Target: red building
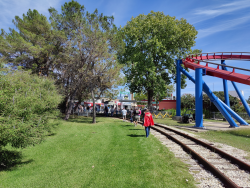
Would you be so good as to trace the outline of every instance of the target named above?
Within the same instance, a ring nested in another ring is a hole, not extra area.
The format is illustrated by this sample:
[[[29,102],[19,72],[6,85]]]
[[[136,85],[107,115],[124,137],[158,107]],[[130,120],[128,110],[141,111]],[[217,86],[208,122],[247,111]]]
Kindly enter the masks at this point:
[[[165,100],[159,101],[159,103],[157,106],[154,99],[152,102],[153,104],[151,105],[155,107],[158,106],[159,108],[159,110],[166,109],[164,110],[171,109],[176,109],[176,100]],[[147,100],[143,100],[143,102],[147,103]],[[140,105],[139,105],[137,106],[142,106]]]

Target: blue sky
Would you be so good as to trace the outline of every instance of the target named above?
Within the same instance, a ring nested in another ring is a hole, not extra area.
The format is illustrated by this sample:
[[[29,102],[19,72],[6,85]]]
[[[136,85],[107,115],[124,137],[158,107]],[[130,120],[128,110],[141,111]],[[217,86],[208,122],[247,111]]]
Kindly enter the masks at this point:
[[[100,13],[104,13],[104,15],[113,15],[115,18],[115,24],[118,26],[123,26],[130,20],[132,16],[135,17],[141,14],[148,14],[151,10],[164,12],[165,15],[175,16],[177,19],[184,18],[191,24],[194,25],[198,33],[195,49],[200,49],[204,52],[250,52],[250,37],[249,33],[250,29],[250,0],[205,0],[201,1],[197,0],[179,0],[175,1],[171,0],[126,0],[122,1],[108,0],[79,0],[78,2],[86,7],[87,11],[92,12],[97,8]],[[14,26],[12,22],[14,16],[22,16],[23,13],[27,13],[28,9],[35,9],[48,17],[48,8],[53,7],[60,11],[61,5],[68,1],[60,0],[0,0],[0,27],[7,32],[9,27],[13,28]],[[211,90],[218,91],[222,91],[223,86],[222,79],[208,76],[204,76],[203,79],[207,83]],[[250,62],[246,61],[225,61],[229,65],[243,68],[250,69]],[[195,93],[195,85],[188,80],[186,88],[182,90],[182,93]],[[237,84],[238,88],[244,91],[244,97],[247,99],[250,95],[250,87],[243,84]],[[232,85],[229,81],[228,84],[229,90],[234,90]],[[235,71],[249,75],[250,72]],[[194,76],[194,71],[190,71],[190,75]]]

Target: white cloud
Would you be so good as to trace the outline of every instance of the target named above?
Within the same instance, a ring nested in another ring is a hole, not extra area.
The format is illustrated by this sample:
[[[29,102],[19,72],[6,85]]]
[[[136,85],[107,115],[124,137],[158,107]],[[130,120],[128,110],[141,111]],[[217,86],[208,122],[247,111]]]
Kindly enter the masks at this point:
[[[38,12],[46,16],[49,16],[48,9],[48,8],[53,7],[58,8],[58,5],[60,5],[60,0],[13,0],[1,0],[0,3],[0,24],[1,28],[5,29],[5,30],[9,27],[13,26],[12,23],[12,21],[16,15],[17,16],[22,17],[22,15],[27,13],[28,9],[34,10],[33,9],[39,10],[38,11]]]
[[[247,16],[243,17],[227,21],[218,24],[209,28],[204,29],[200,29],[198,30],[198,34],[197,39],[202,39],[200,38],[206,37],[213,34],[224,31],[229,30],[235,29],[236,27],[237,26],[247,22],[250,18],[250,16]]]
[[[235,1],[230,3],[219,5],[215,5],[212,7],[202,7],[198,9],[194,10],[194,13],[195,17],[191,18],[193,24],[207,20],[218,16],[231,13],[250,7],[250,1],[248,0],[242,0],[240,1]]]

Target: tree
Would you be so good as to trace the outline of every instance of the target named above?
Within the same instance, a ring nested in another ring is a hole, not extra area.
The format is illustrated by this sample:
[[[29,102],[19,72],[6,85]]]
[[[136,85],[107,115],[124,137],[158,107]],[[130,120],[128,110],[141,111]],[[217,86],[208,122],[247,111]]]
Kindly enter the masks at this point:
[[[195,40],[197,32],[193,26],[188,23],[184,18],[178,20],[168,15],[167,16],[160,12],[155,12],[151,11],[148,15],[141,14],[134,18],[132,17],[130,21],[122,28],[120,28],[121,35],[124,37],[125,45],[125,50],[119,53],[119,61],[125,65],[124,72],[126,76],[128,83],[131,92],[140,93],[140,92],[147,93],[148,97],[148,106],[152,107],[152,100],[156,95],[162,98],[166,93],[166,85],[170,84],[175,80],[176,68],[174,59],[184,57],[187,53],[191,51],[191,47],[195,45]],[[184,76],[182,76],[182,87],[185,86]]]
[[[37,10],[28,10],[27,15],[23,14],[23,18],[16,16],[13,22],[16,27],[18,31],[10,28],[10,33],[7,33],[3,30],[1,30],[0,41],[0,54],[2,54],[2,61],[3,61],[14,66],[21,66],[25,69],[31,69],[34,74],[49,76],[47,75],[52,74],[54,70],[58,69],[56,62],[57,56],[62,50],[62,44],[65,39],[65,35],[60,31],[52,30],[51,24],[47,20],[46,16],[39,14]]]
[[[95,96],[95,91],[101,93],[107,89],[111,89],[113,83],[115,84],[114,80],[119,77],[120,67],[117,63],[116,58],[116,53],[119,49],[122,43],[122,41],[117,34],[117,28],[113,23],[114,17],[103,16],[96,9],[93,13],[85,12],[84,6],[82,6],[78,3],[72,0],[62,6],[62,13],[60,14],[53,8],[49,9],[51,16],[51,21],[54,29],[65,32],[68,40],[65,44],[65,51],[60,54],[65,63],[61,64],[61,69],[59,82],[62,82],[65,89],[66,101],[70,100],[66,113],[65,120],[67,120],[71,111],[75,97],[79,92],[81,87],[84,86],[91,94],[94,106],[94,115],[95,113],[95,104],[94,100]],[[94,116],[93,122],[95,122],[95,114]]]
[[[247,100],[246,100],[249,105],[250,103],[250,95]]]
[[[195,96],[191,94],[183,94],[181,97],[181,104],[182,108],[188,108],[190,109],[195,108]]]
[[[20,70],[16,71],[8,70],[6,68],[0,70],[0,145],[0,161],[7,163],[9,159],[6,159],[2,152],[5,146],[9,144],[13,147],[18,148],[23,148],[29,145],[34,145],[41,142],[47,134],[51,132],[53,125],[49,122],[49,118],[56,118],[59,114],[57,107],[61,100],[61,96],[58,92],[53,80],[46,78],[32,75],[28,72]]]

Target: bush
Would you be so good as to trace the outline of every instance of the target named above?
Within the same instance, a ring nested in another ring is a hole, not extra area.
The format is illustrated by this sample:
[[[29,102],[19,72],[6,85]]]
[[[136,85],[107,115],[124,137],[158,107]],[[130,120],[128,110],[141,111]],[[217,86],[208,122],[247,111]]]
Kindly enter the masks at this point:
[[[0,116],[1,114],[0,123],[0,150],[8,144],[16,148],[22,148],[27,146],[36,144],[41,142],[46,134],[51,131],[52,125],[48,121],[49,118],[58,116],[60,112],[56,109],[62,98],[59,94],[53,80],[32,75],[28,72],[24,71],[14,71],[10,72],[0,73]]]

